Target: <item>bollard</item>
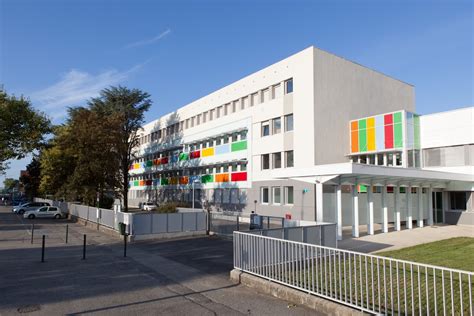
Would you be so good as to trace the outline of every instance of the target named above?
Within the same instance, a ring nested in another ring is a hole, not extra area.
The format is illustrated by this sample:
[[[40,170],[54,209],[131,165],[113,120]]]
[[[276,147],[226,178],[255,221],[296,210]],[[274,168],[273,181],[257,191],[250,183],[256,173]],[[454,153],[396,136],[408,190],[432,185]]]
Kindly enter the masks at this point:
[[[127,257],[127,236],[128,235],[124,234],[124,257]]]
[[[86,258],[86,234],[84,234],[83,243],[83,253],[82,260],[85,260]]]
[[[34,224],[32,224],[31,233],[31,244],[33,244],[34,236]]]
[[[65,242],[67,245],[68,241],[68,223],[66,226],[66,235]]]
[[[236,223],[237,225],[237,231],[240,231],[239,227],[240,228],[239,218],[238,214],[236,217],[237,221]]]
[[[41,262],[44,262],[45,248],[45,235],[43,235],[42,238],[42,249]]]

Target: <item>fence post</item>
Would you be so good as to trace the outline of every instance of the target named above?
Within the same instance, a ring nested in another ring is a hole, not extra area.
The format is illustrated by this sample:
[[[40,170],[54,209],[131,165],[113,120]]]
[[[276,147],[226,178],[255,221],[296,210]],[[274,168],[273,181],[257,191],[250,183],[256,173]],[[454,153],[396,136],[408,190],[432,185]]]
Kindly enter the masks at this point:
[[[181,213],[181,232],[183,232],[184,228],[184,213]]]
[[[82,260],[85,260],[86,258],[86,234],[84,234],[83,239],[83,255]]]
[[[31,244],[33,244],[34,238],[34,224],[32,224],[31,235]]]
[[[196,211],[195,216],[195,231],[199,230],[198,229],[198,214]]]
[[[166,213],[166,231],[168,234],[169,230],[169,213]]]
[[[67,245],[68,241],[68,223],[66,226],[66,235],[65,242]]]
[[[127,257],[127,236],[128,235],[124,234],[124,257]]]
[[[236,222],[237,227],[237,231],[241,231],[240,230],[239,215],[235,216],[237,217],[237,224]]]
[[[45,250],[45,235],[43,235],[42,238],[42,251],[41,260],[42,264],[44,262]]]

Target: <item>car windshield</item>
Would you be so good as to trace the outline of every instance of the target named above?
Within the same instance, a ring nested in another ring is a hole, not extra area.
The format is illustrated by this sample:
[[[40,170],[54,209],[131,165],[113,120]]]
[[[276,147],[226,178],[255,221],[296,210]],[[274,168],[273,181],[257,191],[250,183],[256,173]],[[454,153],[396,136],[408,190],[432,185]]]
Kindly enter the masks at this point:
[[[24,207],[30,206],[30,203],[25,203],[20,206]]]

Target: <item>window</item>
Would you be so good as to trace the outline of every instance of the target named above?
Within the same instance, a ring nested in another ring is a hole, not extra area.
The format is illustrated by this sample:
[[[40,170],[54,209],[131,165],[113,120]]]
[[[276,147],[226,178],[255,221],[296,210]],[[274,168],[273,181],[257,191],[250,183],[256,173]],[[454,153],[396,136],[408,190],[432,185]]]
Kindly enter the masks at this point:
[[[258,104],[258,93],[255,93],[251,95],[251,106],[254,106]]]
[[[232,136],[232,142],[236,142],[238,139],[238,134],[237,133],[233,133]]]
[[[267,187],[262,187],[261,190],[261,203],[264,204],[268,204],[269,202],[269,188]]]
[[[202,120],[204,124],[207,120],[208,114],[208,112],[204,112],[202,115]]]
[[[201,118],[201,114],[200,114],[196,116],[196,125],[200,125]]]
[[[262,137],[269,136],[270,134],[270,128],[269,121],[265,121],[261,123],[261,135]]]
[[[278,118],[274,118],[272,121],[273,129],[273,134],[277,134],[281,132],[281,119],[279,116]]]
[[[294,152],[292,151],[286,151],[285,154],[285,168],[294,167]]]
[[[467,192],[450,192],[450,209],[453,210],[460,210],[465,211],[467,208]]]
[[[272,86],[272,99],[278,98],[281,94],[281,85],[279,84]]]
[[[226,104],[225,106],[224,104],[224,116],[229,115],[230,113],[230,104]]]
[[[292,131],[293,129],[293,114],[290,114],[285,116],[285,132]]]
[[[270,91],[267,87],[267,89],[262,90],[261,99],[261,103],[262,103],[266,102],[270,100]]]
[[[218,118],[222,116],[222,106],[221,106],[217,108],[217,111],[216,118]]]
[[[236,172],[238,171],[237,168],[238,170],[237,166],[238,168],[237,164],[232,164],[232,172]]]
[[[194,127],[195,121],[195,117],[192,117],[191,120],[191,127]]]
[[[293,80],[292,78],[290,79],[285,81],[285,94],[288,94],[293,92]]]
[[[247,131],[242,131],[240,134],[240,138],[241,142],[242,140],[246,140],[247,138]]]
[[[269,156],[271,155],[267,154],[264,154],[260,157],[262,157],[262,170],[270,169],[270,161]]]
[[[185,127],[187,130],[190,126],[190,119],[186,119],[185,123]]]
[[[274,153],[272,154],[273,160],[273,169],[280,168],[281,168],[281,154],[279,151],[278,153]]]
[[[210,109],[209,116],[209,120],[212,121],[214,119],[215,111],[213,108],[211,111]]]
[[[218,146],[222,144],[222,138],[217,138],[215,142],[216,144],[216,146]]]
[[[238,111],[239,107],[239,100],[235,100],[234,102],[233,100],[232,107],[232,113],[234,113]]]
[[[247,164],[245,163],[241,163],[240,166],[240,171],[246,171],[247,169]]]
[[[285,204],[290,204],[291,206],[294,202],[293,191],[293,186],[287,186],[285,187],[284,188],[285,200]]]
[[[281,188],[279,187],[272,187],[272,198],[273,204],[281,204]]]
[[[243,99],[242,97],[241,108],[242,110],[249,107],[249,97],[244,97]]]

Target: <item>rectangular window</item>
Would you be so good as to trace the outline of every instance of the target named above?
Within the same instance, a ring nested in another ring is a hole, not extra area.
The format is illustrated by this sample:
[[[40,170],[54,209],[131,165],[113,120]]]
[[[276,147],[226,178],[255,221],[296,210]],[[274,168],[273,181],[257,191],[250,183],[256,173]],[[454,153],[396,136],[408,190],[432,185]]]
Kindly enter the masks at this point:
[[[270,169],[270,155],[268,154],[264,154],[260,157],[262,157],[262,170],[265,170]]]
[[[281,85],[279,84],[272,86],[272,99],[273,99],[277,98],[281,96]]]
[[[279,134],[281,131],[281,119],[279,116],[278,118],[274,118],[272,121],[273,129],[273,134]]]
[[[214,119],[215,111],[213,108],[211,111],[210,109],[209,116],[209,121],[212,121]]]
[[[230,113],[230,104],[225,104],[224,109],[224,116],[229,115]]]
[[[242,110],[249,107],[249,97],[244,97],[243,99],[242,97],[241,108]]]
[[[237,172],[238,171],[238,167],[237,164],[232,164],[232,170],[231,168],[232,172]]]
[[[222,138],[217,138],[216,141],[216,146],[218,146],[222,144]]]
[[[285,204],[293,205],[292,204],[294,203],[293,190],[293,186],[286,186],[285,188],[284,186],[285,200]]]
[[[206,123],[208,116],[208,112],[204,112],[202,115],[202,119],[203,123]]]
[[[247,164],[245,163],[241,163],[240,166],[240,171],[246,171],[247,169]]]
[[[233,101],[232,104],[232,113],[234,113],[238,111],[239,107],[239,101],[237,100],[235,101]]]
[[[267,89],[262,90],[261,97],[261,103],[262,103],[266,102],[270,100],[270,91],[267,87]]]
[[[281,168],[281,153],[279,152],[277,153],[273,153],[272,155],[273,159],[272,164],[273,162],[273,169]]]
[[[459,210],[466,211],[467,207],[467,193],[465,192],[451,192],[449,193],[450,197],[450,209],[453,210]]]
[[[192,117],[191,120],[191,127],[194,127],[195,123],[195,117]]]
[[[292,151],[286,151],[285,154],[285,168],[294,167],[294,156],[293,158],[294,152]]]
[[[290,114],[285,116],[285,132],[292,131],[293,131],[293,114]]]
[[[293,80],[292,78],[290,79],[285,81],[285,94],[288,94],[293,92]]]
[[[238,134],[237,133],[233,133],[232,136],[232,142],[236,142],[238,139]]]
[[[281,188],[279,187],[272,187],[272,198],[273,204],[281,204]]]
[[[229,143],[229,136],[227,135],[226,134],[223,138],[223,143],[225,144]]]
[[[264,204],[268,204],[269,202],[269,188],[267,187],[262,187],[261,190],[261,203]]]
[[[199,114],[198,116],[197,114],[196,121],[196,125],[200,125],[201,119],[201,114]]]
[[[221,106],[217,108],[216,118],[220,118],[222,115],[222,106]]]
[[[242,140],[246,140],[247,138],[247,131],[242,131],[240,134],[240,138],[241,142]]]
[[[269,121],[265,121],[261,123],[261,135],[262,137],[269,136],[270,134],[270,126]]]
[[[256,106],[258,103],[258,93],[255,93],[251,95],[251,106]]]

